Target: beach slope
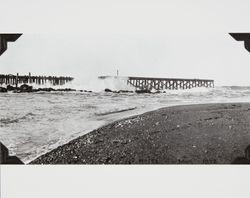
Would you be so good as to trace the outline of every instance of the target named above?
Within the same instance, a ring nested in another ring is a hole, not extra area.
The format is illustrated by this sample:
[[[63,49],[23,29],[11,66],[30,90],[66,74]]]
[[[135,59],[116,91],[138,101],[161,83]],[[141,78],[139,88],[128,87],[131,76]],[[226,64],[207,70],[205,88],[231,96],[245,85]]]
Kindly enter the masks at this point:
[[[168,107],[140,115],[117,121],[102,127],[78,138],[43,155],[31,162],[31,164],[230,164],[235,158],[244,156],[244,150],[250,143],[250,103],[227,103],[223,104],[205,104]]]

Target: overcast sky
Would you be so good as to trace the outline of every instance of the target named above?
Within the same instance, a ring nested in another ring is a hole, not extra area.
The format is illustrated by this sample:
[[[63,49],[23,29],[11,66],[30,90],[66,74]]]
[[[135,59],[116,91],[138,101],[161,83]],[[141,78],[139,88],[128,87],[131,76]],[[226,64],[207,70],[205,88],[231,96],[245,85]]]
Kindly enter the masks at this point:
[[[0,73],[16,73],[25,74],[30,73],[40,75],[69,75],[80,79],[84,82],[99,75],[115,75],[118,68],[121,76],[142,76],[188,78],[209,78],[214,79],[217,85],[250,85],[250,53],[245,50],[242,42],[237,42],[227,34],[231,32],[250,32],[249,22],[250,16],[250,1],[211,0],[203,1],[166,0],[162,1],[156,0],[129,0],[123,1],[117,0],[65,1],[45,0],[41,2],[24,0],[20,1],[1,2],[0,23],[0,32],[20,32],[25,33],[14,43],[9,44],[9,48],[0,58]]]

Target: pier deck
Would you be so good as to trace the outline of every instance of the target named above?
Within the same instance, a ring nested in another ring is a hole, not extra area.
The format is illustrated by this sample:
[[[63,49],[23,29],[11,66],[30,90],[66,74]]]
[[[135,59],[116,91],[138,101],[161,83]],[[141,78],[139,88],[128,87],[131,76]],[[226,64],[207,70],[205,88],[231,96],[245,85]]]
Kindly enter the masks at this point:
[[[214,80],[206,79],[191,79],[171,78],[163,78],[143,77],[127,77],[107,76],[99,76],[99,79],[114,78],[121,78],[127,79],[127,84],[131,85],[137,89],[144,90],[149,90],[156,89],[154,90],[174,89],[190,89],[196,87],[204,87],[208,88],[210,87],[214,87]]]

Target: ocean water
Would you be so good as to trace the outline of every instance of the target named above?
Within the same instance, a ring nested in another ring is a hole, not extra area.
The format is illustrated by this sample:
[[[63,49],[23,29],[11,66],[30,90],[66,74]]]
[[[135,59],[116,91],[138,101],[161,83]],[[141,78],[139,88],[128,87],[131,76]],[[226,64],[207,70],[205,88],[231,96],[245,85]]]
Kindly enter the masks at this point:
[[[46,152],[75,138],[85,134],[101,126],[123,118],[153,110],[163,107],[187,104],[209,103],[232,102],[250,102],[250,87],[240,87],[234,86],[232,87],[198,88],[187,90],[166,90],[166,93],[145,94],[127,93],[107,93],[100,91],[90,93],[77,91],[75,92],[48,92],[26,93],[0,93],[0,141],[4,143],[10,150],[10,154],[14,154],[21,158],[26,163]]]

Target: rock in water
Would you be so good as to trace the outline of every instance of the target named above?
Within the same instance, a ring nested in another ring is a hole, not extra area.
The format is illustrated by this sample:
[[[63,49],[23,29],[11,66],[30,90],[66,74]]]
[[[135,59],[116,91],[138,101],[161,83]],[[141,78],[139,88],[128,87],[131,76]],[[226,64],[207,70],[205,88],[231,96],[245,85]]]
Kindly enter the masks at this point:
[[[6,93],[7,91],[7,89],[3,87],[0,87],[0,92],[2,93]]]
[[[133,91],[125,90],[119,90],[119,93],[133,93]]]
[[[20,86],[20,92],[32,92],[32,88],[34,87],[24,84]]]
[[[151,93],[151,91],[149,90],[137,90],[134,92],[139,93]]]
[[[76,89],[66,88],[62,89],[56,89],[56,91],[76,91]]]
[[[39,88],[38,91],[44,91],[48,92],[55,91],[55,89],[51,88]]]
[[[113,91],[107,88],[103,91],[107,92],[111,92]]]
[[[7,90],[10,91],[16,90],[14,89],[16,88],[10,85],[7,85]]]

